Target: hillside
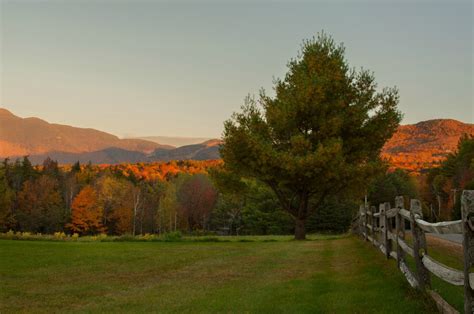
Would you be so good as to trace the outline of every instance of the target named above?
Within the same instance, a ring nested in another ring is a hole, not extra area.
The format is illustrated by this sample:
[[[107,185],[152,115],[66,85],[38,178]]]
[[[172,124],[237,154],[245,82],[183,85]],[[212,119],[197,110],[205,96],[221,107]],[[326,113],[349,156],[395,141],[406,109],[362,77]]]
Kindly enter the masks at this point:
[[[37,118],[21,118],[14,115],[5,109],[0,109],[0,158],[8,157],[13,158],[29,155],[33,162],[39,164],[48,156],[62,163],[72,163],[76,161],[86,162],[90,161],[96,164],[107,164],[183,160],[203,160],[220,159],[219,150],[220,140],[208,140],[198,144],[194,143],[199,138],[166,138],[175,143],[182,144],[191,142],[195,144],[181,146],[176,148],[155,142],[160,137],[149,137],[150,141],[142,139],[120,139],[113,135],[93,129],[78,128],[64,125],[52,124]],[[474,134],[474,124],[463,123],[455,120],[443,119],[437,119],[420,122],[416,124],[400,126],[396,134],[387,143],[383,149],[382,156],[390,162],[393,168],[400,168],[411,171],[418,172],[434,166],[455,150],[460,137],[464,134]]]
[[[182,146],[172,150],[158,149],[152,154],[151,153],[150,159],[157,161],[182,160],[203,160],[218,159],[220,158],[219,151],[219,146],[222,142],[218,140],[210,140],[200,144]]]
[[[455,151],[460,137],[464,134],[474,135],[474,124],[463,123],[455,120],[445,119],[437,119],[420,122],[410,125],[402,125],[391,139],[387,143],[382,152],[382,156],[390,161],[391,165],[394,167],[417,172],[434,166],[446,158],[447,155]]]
[[[75,153],[88,153],[113,147],[125,150],[141,152],[147,154],[152,152],[158,148],[171,148],[153,142],[139,139],[120,139],[113,135],[97,130],[73,127],[65,125],[51,124],[38,118],[21,118],[16,116],[7,110],[0,108],[0,157],[9,157],[27,155],[40,155],[52,152]]]

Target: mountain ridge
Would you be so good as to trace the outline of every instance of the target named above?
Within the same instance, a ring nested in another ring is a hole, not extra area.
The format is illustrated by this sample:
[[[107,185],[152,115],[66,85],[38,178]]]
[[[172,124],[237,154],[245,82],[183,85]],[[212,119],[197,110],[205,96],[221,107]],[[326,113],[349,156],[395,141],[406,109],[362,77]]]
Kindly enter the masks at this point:
[[[175,136],[177,137],[169,136],[145,136],[141,137],[130,137],[133,139],[141,139],[154,142],[163,145],[168,145],[173,146],[177,148],[184,146],[198,144],[205,142],[205,141],[212,140],[212,138],[206,137],[183,137]]]
[[[121,139],[114,135],[101,131],[90,128],[80,128],[67,125],[49,123],[39,118],[34,117],[24,118],[20,118],[4,108],[0,108],[0,152],[0,156],[5,157],[24,155],[39,155],[54,151],[59,151],[71,153],[86,153],[101,150],[111,147],[115,147],[133,151],[139,151],[145,153],[150,153],[159,148],[173,148],[148,141],[137,139]]]
[[[90,161],[99,164],[137,162],[148,162],[192,159],[197,160],[220,159],[219,148],[222,141],[218,139],[207,139],[203,142],[178,147],[174,147],[140,139],[121,139],[114,135],[99,130],[84,128],[78,128],[66,125],[52,124],[38,118],[19,118],[4,108],[0,108],[0,157],[17,158],[28,154],[32,162],[38,164],[48,157],[57,160],[61,163],[72,163],[76,161],[86,162]],[[460,137],[464,134],[474,135],[474,124],[461,122],[453,119],[433,119],[412,124],[400,125],[397,131],[382,149],[381,156],[390,162],[392,168],[400,168],[416,173],[435,166],[445,159],[448,154],[455,151]],[[42,139],[37,135],[47,131],[51,133]],[[70,142],[63,140],[62,136],[76,140]],[[39,131],[30,129],[38,127]],[[91,140],[97,142],[91,144]]]

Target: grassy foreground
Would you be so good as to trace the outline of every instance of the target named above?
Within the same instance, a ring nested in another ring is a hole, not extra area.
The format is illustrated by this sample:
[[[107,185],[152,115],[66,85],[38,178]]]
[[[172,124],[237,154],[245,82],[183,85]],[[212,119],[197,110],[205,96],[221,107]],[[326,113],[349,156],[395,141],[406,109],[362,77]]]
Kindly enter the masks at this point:
[[[375,248],[351,235],[337,238],[324,238],[301,242],[289,241],[285,238],[275,242],[131,242],[59,242],[0,240],[0,313],[21,312],[194,312],[325,313],[339,312],[356,313],[413,313],[434,312],[432,304],[424,297],[411,289],[393,261],[387,261]]]

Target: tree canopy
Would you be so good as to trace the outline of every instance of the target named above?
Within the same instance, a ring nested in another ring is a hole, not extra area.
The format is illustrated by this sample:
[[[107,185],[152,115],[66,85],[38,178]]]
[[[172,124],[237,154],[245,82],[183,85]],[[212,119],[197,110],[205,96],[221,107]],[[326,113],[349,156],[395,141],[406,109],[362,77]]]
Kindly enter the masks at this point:
[[[401,115],[397,108],[399,98],[397,88],[386,88],[378,90],[374,75],[366,70],[357,71],[350,68],[344,56],[346,50],[342,44],[337,45],[330,36],[322,33],[315,38],[303,42],[299,56],[288,63],[288,71],[284,79],[276,79],[274,85],[275,96],[268,96],[263,89],[258,98],[247,97],[241,112],[235,113],[231,119],[225,122],[224,141],[221,151],[226,169],[245,177],[255,178],[269,186],[273,191],[284,209],[290,213],[295,220],[295,239],[305,239],[305,221],[315,207],[344,189],[363,188],[370,177],[380,169],[379,156],[382,147],[395,131],[401,119]]]

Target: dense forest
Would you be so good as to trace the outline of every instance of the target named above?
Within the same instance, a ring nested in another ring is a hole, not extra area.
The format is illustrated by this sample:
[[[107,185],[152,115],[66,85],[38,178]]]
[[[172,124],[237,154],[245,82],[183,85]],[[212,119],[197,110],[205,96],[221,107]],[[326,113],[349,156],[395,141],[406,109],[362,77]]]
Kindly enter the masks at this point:
[[[111,235],[180,232],[192,234],[290,234],[294,229],[292,217],[280,207],[279,202],[269,188],[253,179],[243,179],[222,170],[222,161],[173,161],[164,163],[107,165],[79,165],[60,166],[51,159],[45,160],[42,166],[33,166],[26,157],[15,161],[4,160],[0,165],[0,231],[5,232],[9,230],[38,233],[62,232],[83,235],[106,233]],[[413,176],[402,170],[390,170],[375,177],[371,183],[368,192],[369,203],[376,205],[382,202],[391,201],[398,195],[422,198],[426,217],[432,221],[458,219],[460,215],[460,192],[464,189],[474,189],[474,138],[465,136],[459,141],[458,150],[437,167],[432,169],[425,175]],[[346,232],[360,200],[346,195],[340,195],[318,206],[307,222],[308,232]]]
[[[108,165],[84,165],[60,166],[51,159],[45,160],[42,166],[33,166],[27,157],[13,162],[5,159],[0,166],[0,232],[17,231],[50,234],[56,232],[83,235],[106,233],[111,235],[180,232],[191,234],[285,234],[293,232],[292,218],[279,207],[278,201],[270,190],[255,180],[239,180],[241,186],[236,188],[233,181],[220,170],[221,161],[173,161],[164,163]],[[346,206],[343,211],[328,212],[324,210],[320,211],[322,219],[313,219],[308,222],[310,231],[346,231],[350,221],[354,206]]]
[[[81,165],[77,163],[71,166],[58,166],[57,162],[47,159],[42,166],[34,167],[26,157],[13,163],[6,159],[0,166],[0,230],[4,232],[9,230],[39,233],[63,232],[82,235],[105,233],[113,235],[130,234],[163,233],[174,231],[193,233],[249,234],[286,233],[291,231],[288,216],[282,215],[269,191],[256,184],[250,186],[247,195],[253,194],[244,202],[245,195],[241,196],[238,202],[227,194],[218,192],[209,174],[210,169],[218,168],[222,161],[174,161],[165,163],[108,165]]]

